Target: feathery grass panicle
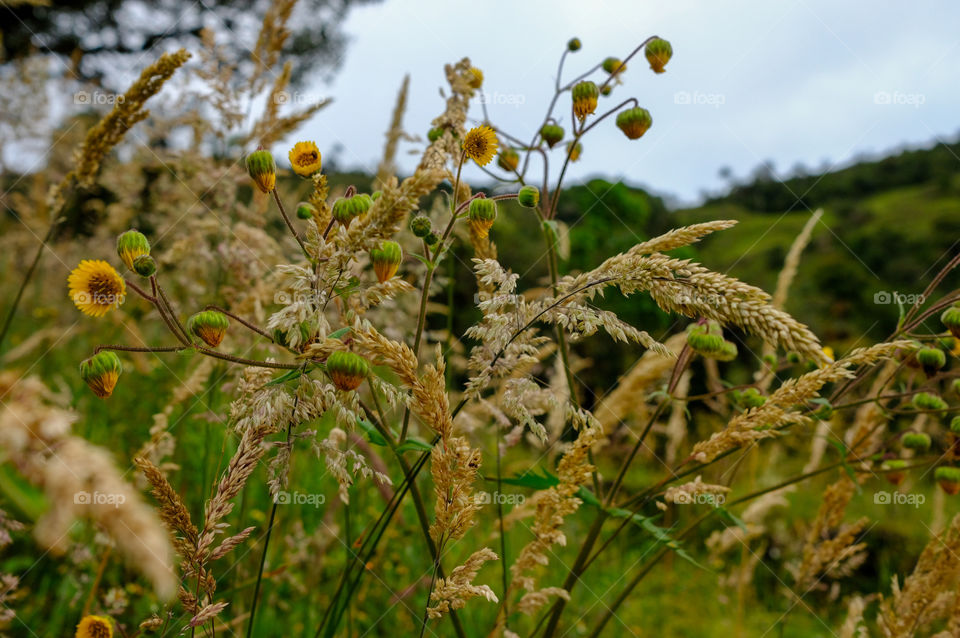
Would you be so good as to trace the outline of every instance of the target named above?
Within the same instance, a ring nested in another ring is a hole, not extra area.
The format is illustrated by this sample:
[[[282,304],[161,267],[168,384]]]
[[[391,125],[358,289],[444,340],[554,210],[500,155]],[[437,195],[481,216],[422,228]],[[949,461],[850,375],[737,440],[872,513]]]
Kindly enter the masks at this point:
[[[736,447],[741,447],[754,441],[777,436],[780,430],[790,425],[806,424],[811,418],[792,409],[817,397],[820,389],[827,384],[843,379],[854,377],[850,367],[873,364],[880,360],[893,356],[898,350],[909,347],[909,341],[883,343],[856,350],[840,360],[786,382],[768,397],[765,403],[734,417],[724,430],[713,434],[708,440],[698,442],[694,447],[692,457],[701,462],[711,461],[726,450]]]
[[[390,126],[386,134],[386,142],[381,160],[378,166],[376,176],[374,180],[374,188],[379,188],[386,184],[389,178],[396,174],[396,156],[400,140],[410,138],[403,130],[403,118],[406,108],[410,79],[409,73],[404,78],[398,93],[391,120]]]
[[[160,469],[149,460],[138,456],[133,461],[140,469],[151,486],[153,495],[159,504],[159,514],[171,535],[174,548],[179,556],[185,560],[195,560],[194,552],[197,546],[199,538],[199,531],[192,522],[189,511],[179,495],[169,483]]]
[[[783,267],[778,276],[771,303],[775,308],[784,309],[790,287],[798,271],[801,257],[812,236],[813,230],[823,215],[823,209],[818,209],[810,217],[792,243],[785,259]]]
[[[445,66],[445,72],[452,94],[447,98],[445,111],[432,121],[432,128],[441,130],[442,134],[428,146],[421,159],[418,170],[439,170],[446,171],[447,161],[459,157],[461,151],[458,140],[463,138],[466,132],[465,125],[470,101],[477,89],[472,85],[473,77],[469,58],[465,58],[454,64]]]
[[[960,580],[960,515],[954,517],[949,527],[942,535],[932,537],[920,555],[912,573],[906,579],[901,587],[896,576],[893,577],[892,590],[890,597],[882,596],[878,622],[885,638],[909,638],[928,627],[932,622],[955,614],[956,591]]]
[[[497,555],[487,547],[473,553],[462,565],[453,569],[448,578],[438,578],[430,599],[435,605],[428,608],[428,617],[435,619],[450,611],[465,607],[467,600],[477,597],[482,597],[491,602],[498,602],[498,598],[490,587],[486,585],[474,585],[473,580],[485,562],[498,559]]]
[[[124,94],[122,100],[117,100],[111,112],[89,131],[83,145],[75,154],[76,167],[73,172],[78,185],[82,187],[92,186],[102,160],[111,149],[117,145],[129,129],[149,115],[149,111],[144,109],[145,102],[158,92],[176,70],[186,63],[191,55],[182,49],[176,52],[164,54],[153,64],[145,68],[141,73],[140,77]]]
[[[793,591],[803,594],[818,586],[825,587],[820,583],[825,578],[836,579],[849,575],[866,560],[866,543],[856,543],[870,519],[863,517],[852,523],[842,523],[846,510],[857,488],[855,482],[845,475],[825,490],[822,504],[808,532],[800,565],[794,568],[795,587]]]

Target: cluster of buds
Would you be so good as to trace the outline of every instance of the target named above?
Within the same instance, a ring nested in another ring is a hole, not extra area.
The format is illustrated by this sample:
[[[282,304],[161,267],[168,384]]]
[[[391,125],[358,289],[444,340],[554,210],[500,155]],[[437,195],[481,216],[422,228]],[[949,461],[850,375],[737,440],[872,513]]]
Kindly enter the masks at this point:
[[[332,216],[334,220],[346,227],[348,227],[352,220],[357,217],[368,212],[373,202],[372,196],[366,194],[358,194],[348,197],[343,197],[335,201],[332,210]]]
[[[711,320],[704,323],[693,324],[688,328],[687,343],[693,351],[703,356],[721,361],[731,361],[735,359],[738,353],[736,344],[723,338],[722,328],[718,322]]]
[[[494,200],[483,197],[482,194],[470,202],[468,217],[472,231],[478,236],[482,238],[486,238],[497,217],[497,206]]]
[[[376,275],[379,282],[383,283],[389,280],[396,274],[403,257],[402,249],[397,242],[384,240],[377,247],[370,249],[370,258]]]
[[[434,245],[439,241],[439,237],[433,230],[432,224],[429,218],[421,214],[412,218],[410,222],[410,228],[413,234],[417,237],[423,239],[426,244],[430,246]]]
[[[229,326],[229,320],[223,313],[211,310],[206,310],[193,315],[188,319],[186,327],[192,334],[200,339],[209,346],[214,348],[220,345],[224,337]]]
[[[345,391],[351,391],[359,387],[369,374],[370,370],[368,362],[362,357],[352,352],[345,350],[339,350],[330,354],[325,363],[327,374],[338,389]]]
[[[150,244],[146,237],[141,233],[135,230],[128,230],[117,237],[117,253],[123,263],[131,270],[144,277],[150,277],[156,273],[156,264],[150,254]]]

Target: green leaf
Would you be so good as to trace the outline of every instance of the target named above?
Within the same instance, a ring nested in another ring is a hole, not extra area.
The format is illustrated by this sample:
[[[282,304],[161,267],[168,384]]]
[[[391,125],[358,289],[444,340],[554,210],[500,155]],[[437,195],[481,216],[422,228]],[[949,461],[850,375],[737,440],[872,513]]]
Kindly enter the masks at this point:
[[[411,450],[424,451],[430,452],[434,447],[427,442],[420,439],[410,437],[405,443],[398,446],[396,451],[400,453]]]
[[[357,424],[364,432],[368,441],[373,444],[383,447],[387,447],[387,441],[380,433],[372,423],[362,419],[357,419]]]
[[[716,505],[715,509],[720,518],[731,524],[741,528],[744,532],[748,532],[745,522],[721,505]]]
[[[351,327],[344,327],[333,332],[328,335],[328,338],[339,339],[343,336],[347,334],[351,331]]]
[[[558,477],[549,473],[546,469],[542,469],[540,474],[537,473],[536,468],[511,477],[501,479],[501,482],[505,484],[531,488],[537,490],[546,489],[558,485],[559,481]]]
[[[288,371],[276,378],[265,384],[267,386],[272,386],[281,385],[291,380],[299,378],[304,372],[304,368],[299,368]]]
[[[432,264],[431,263],[426,257],[416,254],[411,255],[418,260],[426,266],[426,267],[430,268]]]

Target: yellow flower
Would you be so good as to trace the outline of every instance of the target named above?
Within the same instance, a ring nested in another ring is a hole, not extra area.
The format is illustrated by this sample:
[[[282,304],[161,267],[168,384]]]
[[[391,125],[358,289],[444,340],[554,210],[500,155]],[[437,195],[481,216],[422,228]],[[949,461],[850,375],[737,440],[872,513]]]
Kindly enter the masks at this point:
[[[498,145],[498,141],[495,132],[488,126],[484,125],[472,129],[466,133],[463,143],[463,149],[467,157],[473,159],[478,165],[483,166],[489,163],[496,153]]]
[[[478,89],[482,86],[484,75],[482,71],[478,68],[474,67],[470,67],[469,72],[470,76],[468,82],[471,88]]]
[[[77,626],[75,638],[112,638],[113,634],[113,630],[111,622],[109,618],[100,616],[88,615],[83,618]]]
[[[835,362],[835,354],[833,348],[829,346],[824,346],[822,349],[823,354],[828,358],[830,362]]]
[[[71,298],[78,309],[85,314],[96,317],[101,317],[109,311],[123,303],[126,293],[124,280],[110,264],[101,260],[82,260],[78,266],[71,272],[68,278],[69,292]]]
[[[306,142],[297,142],[289,152],[288,156],[294,172],[303,177],[309,177],[321,170],[321,154],[316,144],[310,140]]]

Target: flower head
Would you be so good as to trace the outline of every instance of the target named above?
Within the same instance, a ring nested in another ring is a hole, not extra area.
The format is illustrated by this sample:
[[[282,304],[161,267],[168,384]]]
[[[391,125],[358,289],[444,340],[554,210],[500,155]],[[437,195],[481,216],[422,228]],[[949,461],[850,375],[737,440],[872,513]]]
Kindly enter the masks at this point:
[[[575,85],[572,90],[573,108],[575,116],[582,121],[586,116],[595,112],[597,105],[597,101],[599,94],[599,90],[595,83],[591,81],[582,81]]]
[[[468,82],[471,88],[478,89],[482,86],[484,78],[484,74],[479,68],[475,67],[470,67],[469,72],[469,78]]]
[[[569,52],[575,52],[579,50],[582,46],[581,42],[578,38],[574,37],[568,41],[567,46]]]
[[[630,140],[639,139],[652,125],[652,119],[649,112],[645,109],[640,107],[636,107],[620,112],[616,119],[616,124]]]
[[[519,204],[524,207],[531,208],[535,207],[538,205],[540,197],[539,189],[532,185],[528,185],[521,188],[517,197]]]
[[[659,38],[654,38],[645,46],[645,56],[650,64],[650,68],[656,73],[660,74],[665,72],[664,68],[671,58],[673,53],[671,44],[666,40]]]
[[[276,181],[276,165],[272,155],[269,151],[259,149],[249,154],[246,158],[246,165],[249,175],[259,189],[264,193],[269,193],[274,189]]]
[[[577,142],[574,146],[573,140],[567,143],[567,151],[569,158],[571,162],[575,162],[579,159],[582,152],[582,144]]]
[[[129,269],[133,270],[133,263],[136,258],[141,256],[150,254],[150,245],[146,237],[141,233],[135,230],[129,230],[118,236],[117,243],[117,249],[118,255],[123,262]]]
[[[626,70],[626,66],[620,59],[613,57],[608,57],[602,62],[602,69],[611,75],[615,75]]]
[[[501,149],[498,155],[497,163],[499,167],[508,172],[512,172],[516,170],[519,164],[519,155],[515,149],[508,147]]]
[[[495,201],[487,198],[479,197],[470,202],[468,215],[472,231],[478,236],[482,238],[486,238],[497,216],[497,210]]]
[[[311,141],[305,141],[303,142],[297,142],[288,154],[289,160],[295,173],[304,177],[309,177],[321,170],[321,154],[316,144]]]
[[[370,250],[371,261],[375,272],[379,282],[383,283],[389,280],[395,275],[402,260],[403,255],[401,247],[397,242],[391,241],[382,241],[378,246]]]
[[[106,399],[111,395],[122,372],[122,364],[116,352],[104,350],[81,362],[80,367],[80,375],[83,380],[99,398]]]
[[[564,129],[558,125],[554,124],[545,124],[541,129],[540,134],[542,138],[547,144],[551,148],[557,144],[564,137]]]
[[[364,358],[352,352],[344,350],[339,350],[330,354],[325,363],[327,372],[334,384],[338,389],[346,391],[355,390],[365,379],[369,373],[369,364]]]
[[[113,630],[111,622],[109,618],[100,616],[86,615],[77,626],[75,638],[112,638],[113,634]]]
[[[317,210],[310,202],[301,202],[297,204],[296,215],[299,219],[307,220],[312,219]]]
[[[110,310],[123,303],[125,296],[125,282],[116,270],[107,262],[100,260],[82,260],[78,266],[71,272],[68,278],[69,292],[71,298],[78,309],[85,314],[96,317],[103,316]]]
[[[350,197],[343,197],[335,201],[332,210],[332,218],[343,225],[348,227],[353,219],[368,212],[373,202],[372,198],[367,194],[357,194]]]
[[[488,126],[482,125],[467,132],[463,142],[463,149],[467,157],[473,159],[478,165],[483,166],[489,163],[496,153],[498,145],[498,141],[495,132]]]
[[[187,322],[187,329],[193,334],[202,340],[211,347],[217,347],[222,341],[229,326],[229,321],[225,315],[220,312],[211,310],[207,310],[195,314],[190,317]]]

